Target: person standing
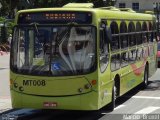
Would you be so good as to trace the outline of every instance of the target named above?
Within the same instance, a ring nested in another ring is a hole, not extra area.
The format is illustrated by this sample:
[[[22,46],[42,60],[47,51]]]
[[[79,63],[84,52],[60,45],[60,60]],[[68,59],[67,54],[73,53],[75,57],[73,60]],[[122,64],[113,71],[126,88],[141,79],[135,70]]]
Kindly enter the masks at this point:
[[[8,44],[11,45],[12,35],[10,34],[8,38]]]

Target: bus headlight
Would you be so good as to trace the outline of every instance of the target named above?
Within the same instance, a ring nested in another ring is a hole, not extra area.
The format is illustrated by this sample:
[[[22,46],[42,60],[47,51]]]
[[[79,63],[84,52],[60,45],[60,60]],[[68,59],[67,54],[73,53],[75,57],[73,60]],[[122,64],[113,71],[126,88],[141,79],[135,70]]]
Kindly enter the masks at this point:
[[[18,86],[18,84],[16,83],[14,83],[14,87],[17,88]]]
[[[91,87],[91,85],[89,84],[87,84],[83,87],[86,89],[92,88]]]
[[[24,89],[21,85],[21,87],[19,87],[19,91],[22,91],[20,92],[24,91]]]

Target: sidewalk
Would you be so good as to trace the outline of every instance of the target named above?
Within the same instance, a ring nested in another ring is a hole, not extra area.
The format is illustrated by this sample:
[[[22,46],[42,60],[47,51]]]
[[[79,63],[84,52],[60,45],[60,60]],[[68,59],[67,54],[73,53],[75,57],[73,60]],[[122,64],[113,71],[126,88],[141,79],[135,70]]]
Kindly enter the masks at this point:
[[[0,97],[0,113],[2,113],[10,109],[12,109],[10,96],[6,97]]]
[[[10,54],[8,53],[9,54],[4,53],[6,54],[0,55],[0,113],[5,112],[3,111],[7,111],[7,110],[12,108],[11,105],[10,93],[9,82],[9,60]]]

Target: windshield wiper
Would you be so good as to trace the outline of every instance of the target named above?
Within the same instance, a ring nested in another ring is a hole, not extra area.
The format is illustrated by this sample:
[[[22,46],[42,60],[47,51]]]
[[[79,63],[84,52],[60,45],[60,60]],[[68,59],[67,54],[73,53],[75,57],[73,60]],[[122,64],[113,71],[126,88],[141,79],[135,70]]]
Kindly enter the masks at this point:
[[[36,32],[38,35],[40,34],[38,29],[37,25],[40,25],[38,23],[34,22],[35,23],[31,23],[30,25],[34,25]]]

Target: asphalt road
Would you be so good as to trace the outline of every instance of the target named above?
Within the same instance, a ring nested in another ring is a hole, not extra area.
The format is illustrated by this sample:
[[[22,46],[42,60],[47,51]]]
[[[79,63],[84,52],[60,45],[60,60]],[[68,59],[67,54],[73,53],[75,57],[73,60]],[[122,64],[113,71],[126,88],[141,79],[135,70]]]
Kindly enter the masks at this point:
[[[17,120],[160,120],[160,69],[158,69],[156,73],[150,78],[148,87],[146,89],[142,90],[138,87],[130,92],[119,98],[116,103],[117,104],[115,110],[112,112],[108,111],[105,109],[103,109],[99,111],[74,111],[56,110],[52,110],[48,111],[27,109],[13,110],[10,108],[13,111],[7,111],[3,113],[0,114],[0,119],[8,117],[20,118]],[[3,56],[3,60],[1,55],[0,57],[0,98],[6,98],[10,96],[9,87],[9,64],[8,66],[9,60],[9,55]],[[1,99],[0,102],[0,107],[2,102],[3,104],[3,99]],[[1,106],[0,109],[2,109]]]

